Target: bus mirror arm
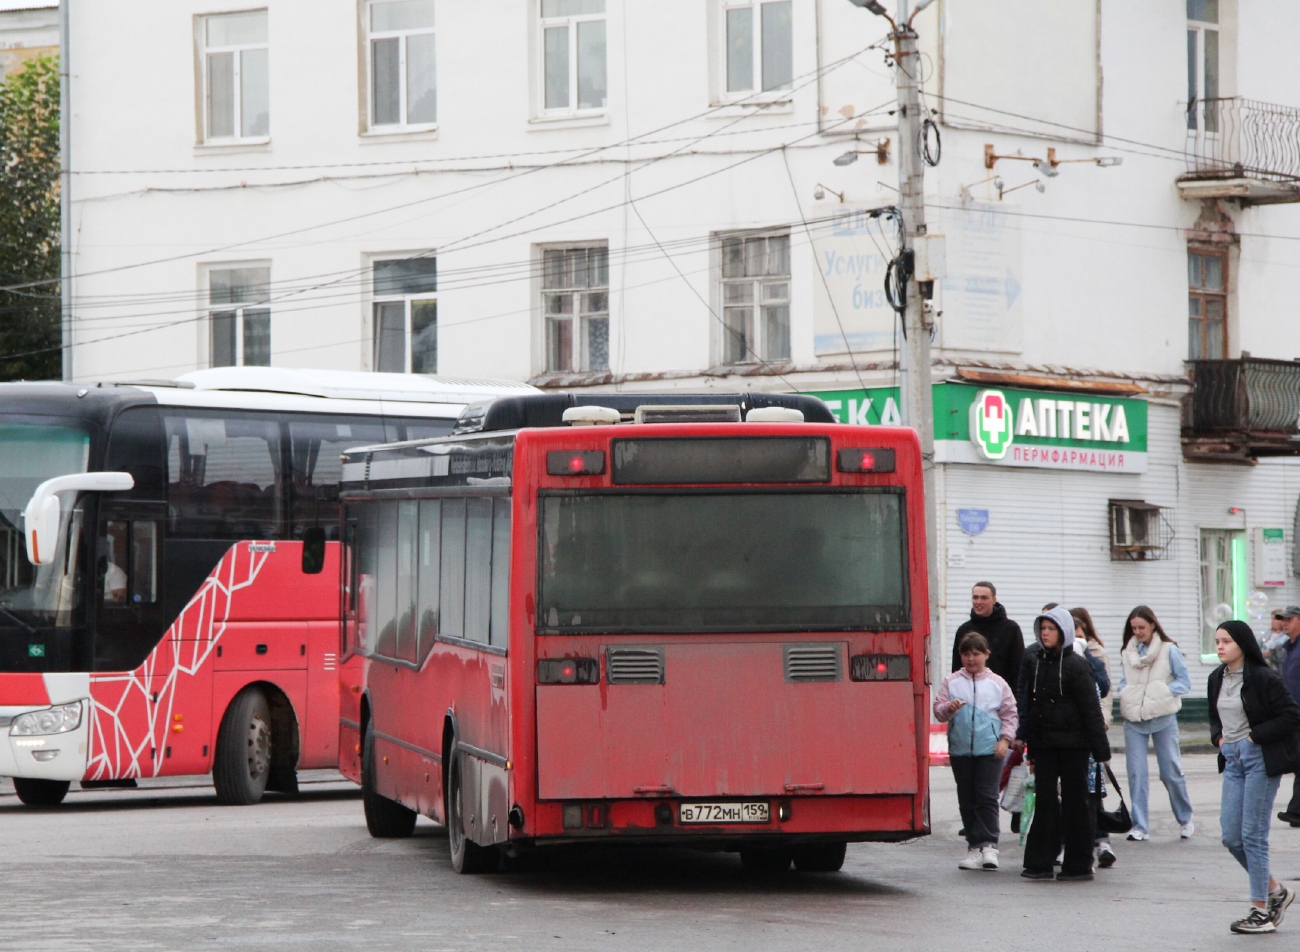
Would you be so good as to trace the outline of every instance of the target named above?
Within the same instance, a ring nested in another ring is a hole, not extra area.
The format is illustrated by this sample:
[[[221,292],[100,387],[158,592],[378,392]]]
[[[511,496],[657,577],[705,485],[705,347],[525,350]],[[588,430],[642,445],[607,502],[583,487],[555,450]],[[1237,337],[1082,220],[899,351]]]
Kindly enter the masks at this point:
[[[134,478],[127,472],[95,472],[56,477],[45,481],[38,486],[24,511],[24,532],[28,557],[34,565],[50,564],[53,560],[57,547],[61,513],[58,493],[84,491],[114,492],[131,490],[134,486]]]

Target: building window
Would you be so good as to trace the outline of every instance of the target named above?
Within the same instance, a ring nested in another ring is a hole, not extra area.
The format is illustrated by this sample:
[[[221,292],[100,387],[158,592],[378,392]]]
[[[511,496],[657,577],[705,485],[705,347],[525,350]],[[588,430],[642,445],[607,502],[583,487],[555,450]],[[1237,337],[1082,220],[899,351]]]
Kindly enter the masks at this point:
[[[723,0],[723,30],[725,50],[725,92],[731,96],[791,88],[793,74],[792,49],[792,0]]]
[[[1187,128],[1192,131],[1214,133],[1219,132],[1218,99],[1220,92],[1220,57],[1219,0],[1187,0],[1187,71],[1188,91]]]
[[[1202,529],[1200,534],[1201,594],[1201,652],[1206,655],[1214,654],[1214,632],[1222,622],[1234,618],[1245,618],[1247,612],[1246,597],[1247,578],[1245,533],[1238,530]]]
[[[267,34],[267,10],[205,16],[201,21],[206,118],[206,140],[251,139],[266,138],[269,134],[269,56]]]
[[[1171,557],[1171,545],[1173,538],[1173,527],[1165,515],[1162,507],[1139,500],[1113,499],[1109,501],[1111,561],[1132,561],[1163,560]]]
[[[373,264],[374,322],[374,369],[380,372],[433,374],[437,372],[437,308],[436,301],[437,279],[436,259],[432,257],[411,258],[378,261]]]
[[[241,366],[270,366],[271,334],[269,301],[270,267],[239,267],[209,271],[209,318],[211,339],[210,354],[212,367]]]
[[[1228,351],[1227,328],[1227,255],[1224,251],[1204,249],[1189,251],[1189,359],[1223,359]]]
[[[540,0],[543,84],[543,106],[546,113],[560,113],[599,110],[605,108],[607,99],[605,0]]]
[[[371,127],[376,128],[432,126],[437,121],[434,16],[434,0],[377,0],[369,5],[369,37],[371,100]]]
[[[729,236],[721,238],[721,295],[723,311],[722,361],[728,364],[773,360],[785,360],[790,358],[790,239],[788,234],[761,236]]]
[[[546,369],[553,372],[600,371],[609,369],[609,298],[608,249],[604,246],[543,249],[543,305],[546,345]]]

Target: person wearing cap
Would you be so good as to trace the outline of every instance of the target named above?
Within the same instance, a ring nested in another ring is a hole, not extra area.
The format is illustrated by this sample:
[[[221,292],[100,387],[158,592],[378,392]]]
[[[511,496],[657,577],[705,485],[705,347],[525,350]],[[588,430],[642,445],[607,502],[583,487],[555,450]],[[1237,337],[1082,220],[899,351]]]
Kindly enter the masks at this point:
[[[1290,605],[1280,612],[1284,625],[1283,630],[1288,640],[1274,651],[1281,656],[1281,672],[1283,680],[1292,698],[1300,703],[1300,606]],[[1293,781],[1292,795],[1286,809],[1278,814],[1278,818],[1294,827],[1300,827],[1300,772]]]

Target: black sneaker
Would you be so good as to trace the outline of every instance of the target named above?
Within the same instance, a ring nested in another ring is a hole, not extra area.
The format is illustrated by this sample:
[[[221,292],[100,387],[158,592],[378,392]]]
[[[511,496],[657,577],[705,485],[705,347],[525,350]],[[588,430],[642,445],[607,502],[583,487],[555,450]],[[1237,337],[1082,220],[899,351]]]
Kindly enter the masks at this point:
[[[1277,813],[1278,819],[1289,824],[1294,827],[1300,827],[1300,814],[1294,813],[1287,811]]]
[[[1029,880],[1042,881],[1049,881],[1054,880],[1055,876],[1052,870],[1034,870],[1026,868],[1022,870],[1020,876]]]
[[[1231,932],[1238,934],[1260,934],[1276,932],[1276,926],[1269,913],[1264,909],[1253,907],[1245,918],[1233,922],[1230,927]]]
[[[1082,882],[1094,880],[1094,872],[1080,873],[1071,873],[1061,872],[1056,875],[1056,880],[1060,882]]]
[[[1267,909],[1270,918],[1274,925],[1280,925],[1287,909],[1296,897],[1296,891],[1280,883],[1279,890],[1269,893]]]

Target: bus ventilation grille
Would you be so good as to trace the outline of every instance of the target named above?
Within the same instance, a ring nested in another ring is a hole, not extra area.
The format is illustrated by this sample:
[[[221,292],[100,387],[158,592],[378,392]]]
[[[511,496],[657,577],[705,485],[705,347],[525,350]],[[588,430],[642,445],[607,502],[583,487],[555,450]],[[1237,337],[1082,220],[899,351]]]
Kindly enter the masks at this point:
[[[661,684],[665,682],[663,649],[659,647],[622,647],[606,649],[606,681],[610,684]]]
[[[841,657],[843,653],[843,645],[836,643],[827,644],[793,644],[784,646],[784,674],[786,682],[822,682],[842,680],[842,668]]]

